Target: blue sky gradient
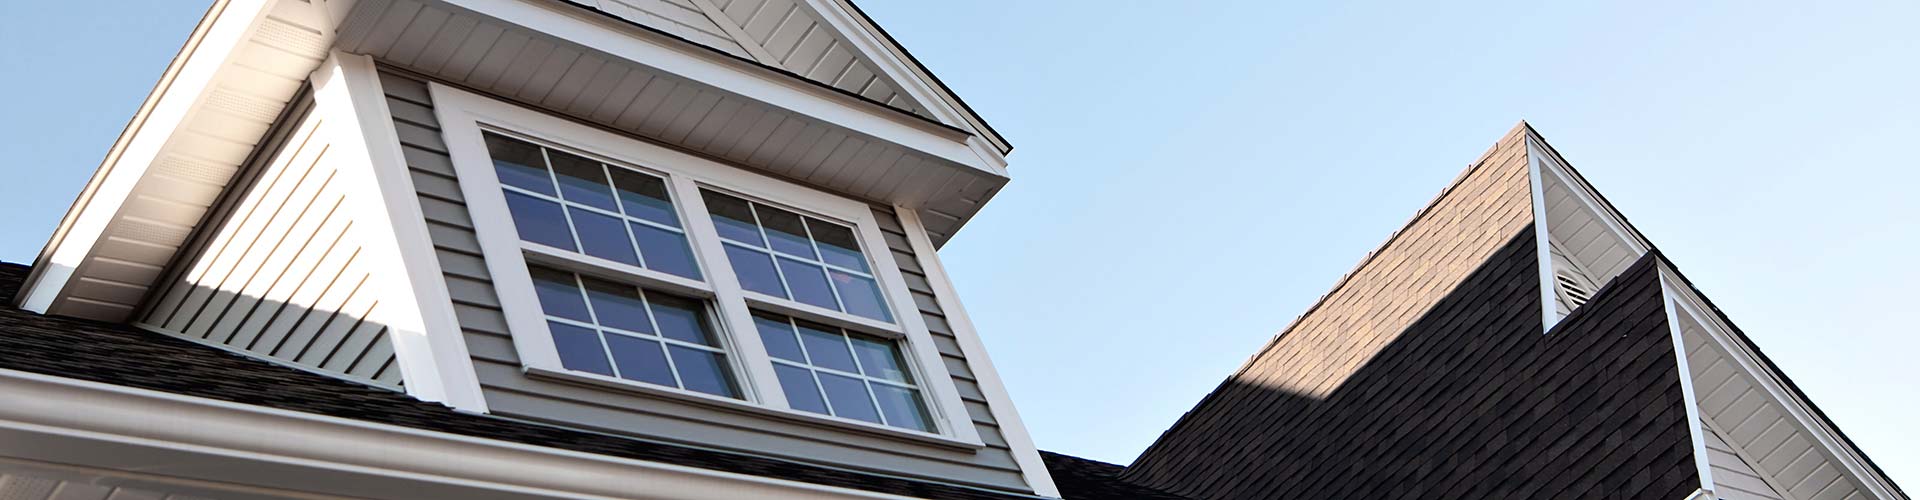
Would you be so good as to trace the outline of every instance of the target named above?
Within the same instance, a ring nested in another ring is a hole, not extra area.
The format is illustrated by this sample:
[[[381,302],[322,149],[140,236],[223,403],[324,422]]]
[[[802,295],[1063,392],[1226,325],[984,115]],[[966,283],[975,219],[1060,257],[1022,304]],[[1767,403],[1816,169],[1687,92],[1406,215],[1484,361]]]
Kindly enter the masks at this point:
[[[1040,447],[1125,464],[1378,244],[1521,118],[1532,123],[1755,340],[1875,460],[1909,489],[1920,485],[1919,369],[1920,323],[1913,320],[1920,273],[1912,258],[1920,243],[1920,158],[1910,150],[1920,136],[1920,5],[1912,2],[1356,2],[1300,3],[954,2],[867,0],[860,4],[1014,143],[1013,181],[941,254]],[[29,262],[202,12],[190,2],[151,1],[76,11],[69,3],[2,0],[0,40],[1,150],[8,153],[0,261]]]

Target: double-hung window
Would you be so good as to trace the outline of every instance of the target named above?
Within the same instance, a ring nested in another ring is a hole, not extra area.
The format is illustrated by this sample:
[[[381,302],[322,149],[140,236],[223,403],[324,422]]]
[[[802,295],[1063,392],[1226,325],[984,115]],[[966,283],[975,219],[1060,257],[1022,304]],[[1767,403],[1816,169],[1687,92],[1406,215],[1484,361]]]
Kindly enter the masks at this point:
[[[512,263],[527,279],[499,283],[512,334],[529,372],[690,401],[753,407],[799,418],[890,428],[976,441],[957,394],[944,383],[945,368],[926,338],[899,276],[867,206],[711,164],[711,170],[688,170],[686,165],[622,161],[606,151],[632,145],[602,138],[591,151],[505,126],[482,125],[475,119],[469,148],[483,149],[491,171],[470,162],[459,168],[462,177],[477,173],[489,178],[462,187],[498,193],[474,218],[495,214],[500,220],[475,220],[491,270]]]

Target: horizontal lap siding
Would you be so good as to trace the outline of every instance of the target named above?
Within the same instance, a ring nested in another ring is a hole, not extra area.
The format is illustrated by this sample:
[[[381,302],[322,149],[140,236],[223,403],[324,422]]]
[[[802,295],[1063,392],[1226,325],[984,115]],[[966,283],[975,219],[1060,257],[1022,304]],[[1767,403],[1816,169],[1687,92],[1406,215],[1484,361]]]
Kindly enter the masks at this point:
[[[1703,422],[1701,428],[1704,434],[1716,495],[1722,500],[1779,500],[1784,498],[1768,484],[1756,470],[1736,453],[1735,449],[1718,432]]]
[[[382,81],[449,291],[490,410],[497,414],[560,423],[572,426],[855,468],[1005,489],[1024,490],[1026,485],[958,351],[935,305],[927,315],[936,331],[961,390],[988,447],[976,452],[914,444],[859,432],[850,432],[698,405],[685,404],[594,387],[531,378],[523,373],[506,322],[437,124],[425,82],[383,72]],[[911,281],[925,282],[909,250],[895,252]],[[890,234],[900,236],[898,223],[886,214]]]
[[[991,412],[991,408],[966,360],[958,339],[938,301],[924,270],[921,266],[896,215],[889,209],[875,208],[873,212],[909,290],[959,393],[963,400],[981,438],[989,447],[981,453],[1004,455],[1011,461],[1012,452]]]
[[[206,230],[196,236],[140,321],[154,329],[385,387],[398,388],[402,383],[386,327],[373,318],[380,302],[377,291],[368,286],[370,264],[355,231],[353,198],[370,195],[349,191],[316,116],[307,113],[311,100],[299,102],[278,131],[222,201]]]

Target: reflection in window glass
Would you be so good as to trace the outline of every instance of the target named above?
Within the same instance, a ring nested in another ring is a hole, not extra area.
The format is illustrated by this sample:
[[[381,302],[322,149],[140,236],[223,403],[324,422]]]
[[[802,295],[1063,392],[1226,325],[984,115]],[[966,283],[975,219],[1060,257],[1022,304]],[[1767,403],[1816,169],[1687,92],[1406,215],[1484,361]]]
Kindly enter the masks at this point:
[[[929,432],[934,430],[933,419],[906,365],[899,342],[848,331],[838,328],[755,311],[755,326],[773,358],[776,374],[791,407],[799,410]]]
[[[506,195],[507,205],[519,236],[522,240],[571,251],[576,249],[568,228],[568,222],[559,204],[520,193],[508,191]]]
[[[666,188],[663,178],[488,132],[484,135],[515,226],[521,240],[693,279],[701,279],[699,268]]]
[[[740,393],[704,301],[665,294],[540,266],[529,266],[535,289],[564,368],[739,399]]]
[[[886,322],[894,321],[851,228],[820,219],[714,191],[702,189],[702,198],[721,236],[730,261],[744,288],[764,294]]]

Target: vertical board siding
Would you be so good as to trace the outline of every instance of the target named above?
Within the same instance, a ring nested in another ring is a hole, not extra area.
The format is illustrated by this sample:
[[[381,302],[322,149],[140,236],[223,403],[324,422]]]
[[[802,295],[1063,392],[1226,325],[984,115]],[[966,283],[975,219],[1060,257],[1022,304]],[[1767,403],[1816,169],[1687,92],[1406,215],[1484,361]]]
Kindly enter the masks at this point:
[[[855,431],[847,431],[644,396],[635,393],[528,377],[523,370],[461,193],[457,188],[457,179],[433,114],[426,83],[411,77],[383,71],[381,81],[394,114],[395,128],[415,131],[401,134],[402,145],[452,301],[490,411],[497,414],[702,446],[1005,490],[1029,491],[1019,470],[952,338],[937,307],[926,314],[948,364],[967,399],[966,403],[987,447],[972,451],[922,445]],[[924,275],[902,238],[893,251],[908,279],[924,284]],[[904,234],[890,212],[881,218],[891,236]],[[915,293],[928,293],[920,285]]]
[[[150,328],[385,387],[396,388],[403,384],[385,328],[373,315],[380,298],[377,291],[361,286],[369,277],[361,240],[354,235],[353,197],[365,196],[343,183],[319,118],[309,112],[310,100],[296,103],[297,112],[289,115],[215,211],[208,224],[189,246],[139,321]]]

